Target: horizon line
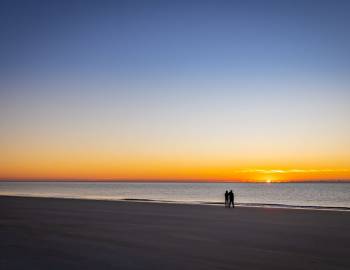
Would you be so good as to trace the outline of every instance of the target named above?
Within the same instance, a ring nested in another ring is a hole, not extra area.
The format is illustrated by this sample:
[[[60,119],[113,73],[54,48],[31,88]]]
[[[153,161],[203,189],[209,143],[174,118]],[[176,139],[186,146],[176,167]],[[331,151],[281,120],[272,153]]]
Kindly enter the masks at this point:
[[[164,179],[97,179],[72,179],[60,178],[56,179],[52,178],[44,179],[37,179],[23,178],[19,179],[9,178],[0,178],[0,182],[111,182],[134,183],[267,183],[267,180],[233,180],[197,179],[172,179],[168,180]],[[300,180],[272,180],[268,183],[274,184],[272,183],[350,183],[350,179],[328,179],[306,180],[308,179]]]

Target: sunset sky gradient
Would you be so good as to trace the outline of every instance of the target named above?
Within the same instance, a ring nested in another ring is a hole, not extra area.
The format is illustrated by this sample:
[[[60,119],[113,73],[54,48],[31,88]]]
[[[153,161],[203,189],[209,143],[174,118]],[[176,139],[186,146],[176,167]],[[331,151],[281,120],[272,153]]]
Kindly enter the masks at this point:
[[[0,1],[0,179],[5,180],[158,180],[231,181],[350,180],[350,1],[46,1]]]

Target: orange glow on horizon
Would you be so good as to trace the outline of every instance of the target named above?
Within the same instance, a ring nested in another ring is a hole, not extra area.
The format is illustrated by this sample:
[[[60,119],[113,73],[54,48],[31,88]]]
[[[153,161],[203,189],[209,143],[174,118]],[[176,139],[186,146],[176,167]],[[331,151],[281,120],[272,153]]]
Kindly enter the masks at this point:
[[[127,164],[127,162],[117,165],[110,162],[96,164],[90,162],[58,163],[57,164],[47,161],[36,166],[20,164],[12,164],[6,168],[1,168],[0,179],[19,180],[78,180],[129,181],[183,181],[224,182],[234,181],[247,182],[261,182],[265,183],[280,182],[336,180],[337,181],[350,180],[350,170],[341,168],[329,169],[295,169],[243,169],[221,166],[188,166],[176,164],[155,164],[152,166],[148,164]]]
[[[236,181],[249,182],[268,182],[311,181],[345,181],[350,180],[350,169],[349,158],[343,155],[315,156],[308,157],[306,154],[298,153],[299,159],[290,154],[280,155],[272,152],[269,157],[262,152],[246,149],[232,155],[228,152],[222,152],[204,151],[199,148],[187,150],[182,152],[175,148],[162,150],[147,145],[139,146],[126,145],[125,149],[104,145],[105,141],[101,140],[96,145],[78,144],[59,147],[48,144],[43,146],[39,144],[30,147],[22,148],[17,145],[0,155],[0,180],[65,180],[142,181],[185,181],[224,182]]]

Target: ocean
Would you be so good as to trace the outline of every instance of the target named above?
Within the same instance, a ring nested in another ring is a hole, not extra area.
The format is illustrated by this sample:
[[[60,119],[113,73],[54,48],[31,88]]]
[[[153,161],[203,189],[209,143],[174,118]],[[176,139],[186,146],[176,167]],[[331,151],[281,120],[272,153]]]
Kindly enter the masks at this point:
[[[225,190],[233,190],[235,194],[235,201],[237,205],[242,206],[265,207],[276,207],[297,208],[350,210],[350,183],[233,183],[151,183],[139,182],[135,183],[125,182],[0,182],[0,195],[63,198],[104,200],[123,200],[154,201],[166,203],[173,202],[177,203],[198,204],[210,204],[219,205],[223,203]]]

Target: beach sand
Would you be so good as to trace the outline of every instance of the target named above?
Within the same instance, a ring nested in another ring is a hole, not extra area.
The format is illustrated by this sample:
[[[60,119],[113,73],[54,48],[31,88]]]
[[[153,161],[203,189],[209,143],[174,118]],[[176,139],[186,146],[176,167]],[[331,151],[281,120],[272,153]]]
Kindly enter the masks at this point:
[[[0,197],[0,269],[160,269],[319,269],[350,269],[350,212],[286,209],[248,208],[238,207],[234,209],[227,209],[217,206],[168,204],[133,202],[116,202],[84,200],[8,197]]]

